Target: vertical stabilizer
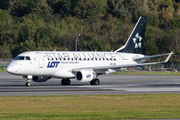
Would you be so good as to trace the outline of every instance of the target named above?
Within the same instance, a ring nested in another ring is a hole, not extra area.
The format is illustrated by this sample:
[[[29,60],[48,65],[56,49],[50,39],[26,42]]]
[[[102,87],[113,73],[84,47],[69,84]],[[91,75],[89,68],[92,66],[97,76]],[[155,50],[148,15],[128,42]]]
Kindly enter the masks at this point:
[[[141,16],[135,26],[125,45],[114,52],[134,53],[141,54],[142,54],[144,41],[145,34],[145,30],[146,26],[147,16]]]

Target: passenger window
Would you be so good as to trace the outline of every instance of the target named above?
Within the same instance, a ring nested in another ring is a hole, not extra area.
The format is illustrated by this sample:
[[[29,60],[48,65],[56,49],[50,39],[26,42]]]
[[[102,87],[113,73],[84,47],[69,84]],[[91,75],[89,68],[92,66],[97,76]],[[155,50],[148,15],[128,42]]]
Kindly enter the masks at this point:
[[[26,56],[25,60],[31,60],[29,56]]]

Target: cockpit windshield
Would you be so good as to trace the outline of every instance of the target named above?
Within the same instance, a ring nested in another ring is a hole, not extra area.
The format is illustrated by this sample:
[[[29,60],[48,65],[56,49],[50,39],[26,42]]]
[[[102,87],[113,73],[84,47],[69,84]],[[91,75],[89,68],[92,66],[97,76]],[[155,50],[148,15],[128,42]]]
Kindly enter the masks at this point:
[[[26,55],[25,60],[31,60],[29,56],[27,56]]]
[[[29,56],[18,56],[13,60],[31,60]]]
[[[24,60],[24,56],[18,56],[14,59],[17,60]]]

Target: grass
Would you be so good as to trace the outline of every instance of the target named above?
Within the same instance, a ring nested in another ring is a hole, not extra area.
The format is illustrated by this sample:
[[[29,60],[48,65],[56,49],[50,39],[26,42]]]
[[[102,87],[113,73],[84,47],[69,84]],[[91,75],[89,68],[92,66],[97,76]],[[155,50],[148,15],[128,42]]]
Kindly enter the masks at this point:
[[[29,119],[68,119],[66,120],[73,119],[172,119],[176,118],[176,119],[180,118],[180,104],[179,100],[180,98],[180,94],[138,94],[134,95],[91,95],[77,96],[79,95],[71,96],[0,96],[0,119],[8,120],[14,119],[12,120]]]
[[[6,66],[4,67],[0,66],[0,72],[6,72]]]

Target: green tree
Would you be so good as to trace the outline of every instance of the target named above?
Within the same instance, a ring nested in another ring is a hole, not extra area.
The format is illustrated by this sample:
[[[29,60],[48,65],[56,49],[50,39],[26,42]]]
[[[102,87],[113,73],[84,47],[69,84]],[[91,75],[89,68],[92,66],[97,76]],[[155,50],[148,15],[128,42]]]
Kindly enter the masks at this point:
[[[0,23],[4,23],[3,22],[7,21],[7,20],[9,16],[7,11],[5,10],[0,9]]]
[[[72,10],[71,9],[72,7],[71,0],[62,0],[58,2],[52,5],[52,6],[54,13],[58,13],[62,15],[62,17],[64,17],[70,15]]]
[[[16,45],[12,50],[11,52],[13,56],[13,58],[17,56],[18,54],[23,52],[36,50],[36,47],[34,42],[33,41],[29,41],[27,40],[23,42],[20,42],[20,44]]]
[[[10,0],[0,0],[0,9],[4,10],[8,10],[9,6]]]
[[[179,17],[170,19],[169,22],[168,27],[169,25],[169,28],[173,29],[180,28],[180,15]]]
[[[117,17],[121,19],[123,19],[128,16],[129,12],[128,14],[128,9],[127,8],[124,4],[124,0],[109,0],[107,1],[108,7],[108,12]]]
[[[146,29],[145,38],[144,45],[145,53],[149,55],[154,55],[158,53],[157,38],[157,32],[158,34],[157,29],[156,27],[147,26]]]
[[[15,1],[11,1],[11,14],[15,16],[21,17],[25,15],[26,13],[27,15],[29,11],[28,8],[28,1],[26,0],[17,0]]]
[[[155,11],[150,11],[149,13],[148,11],[147,24],[148,25],[150,25],[155,27],[159,27],[159,22],[160,24],[159,18],[159,14]]]
[[[78,0],[75,8],[75,12],[74,13],[76,17],[81,18],[88,18],[93,17],[91,18],[101,17],[105,14],[108,7],[107,5],[107,1],[105,0],[98,0],[100,1],[94,0]]]
[[[167,8],[162,8],[161,17],[165,24],[165,26],[167,26],[170,19],[173,18],[174,8],[173,10],[172,5],[170,8],[170,6]]]

